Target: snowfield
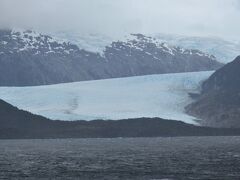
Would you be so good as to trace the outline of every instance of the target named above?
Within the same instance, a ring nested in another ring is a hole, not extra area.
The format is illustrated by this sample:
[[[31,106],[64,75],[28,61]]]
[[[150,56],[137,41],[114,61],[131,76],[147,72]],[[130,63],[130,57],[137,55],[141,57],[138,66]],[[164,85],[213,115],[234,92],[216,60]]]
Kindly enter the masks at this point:
[[[83,120],[106,119],[111,119],[115,120],[119,119],[143,117],[159,117],[167,119],[180,120],[189,123],[195,123],[194,118],[184,113],[184,107],[193,101],[191,99],[188,95],[189,92],[199,92],[201,82],[209,77],[214,72],[195,72],[191,73],[185,73],[142,76],[92,81],[78,82],[44,86],[26,87],[0,87],[0,98],[18,107],[18,108],[56,120]]]

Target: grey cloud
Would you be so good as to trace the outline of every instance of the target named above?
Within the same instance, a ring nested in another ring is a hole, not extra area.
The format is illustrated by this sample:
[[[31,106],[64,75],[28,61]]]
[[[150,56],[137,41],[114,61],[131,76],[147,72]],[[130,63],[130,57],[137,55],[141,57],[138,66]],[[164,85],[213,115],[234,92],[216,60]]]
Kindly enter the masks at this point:
[[[81,32],[100,33],[115,35],[132,32],[151,33],[159,33],[157,32],[191,35],[199,35],[206,36],[211,35],[234,39],[240,39],[240,11],[239,0],[151,0],[37,0],[0,0],[0,27],[15,27],[39,29],[45,31],[68,30],[72,30]]]

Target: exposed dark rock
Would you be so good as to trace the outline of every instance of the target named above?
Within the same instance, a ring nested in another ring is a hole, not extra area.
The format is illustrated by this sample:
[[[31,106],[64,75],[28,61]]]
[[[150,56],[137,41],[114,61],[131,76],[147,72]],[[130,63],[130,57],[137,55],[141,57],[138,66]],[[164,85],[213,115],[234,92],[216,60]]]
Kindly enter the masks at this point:
[[[200,97],[197,101],[190,105],[186,107],[188,113],[204,120],[202,121],[203,125],[217,127],[240,127],[240,55],[232,62],[226,65],[220,69],[215,72],[210,78],[203,83],[202,88],[202,93]]]

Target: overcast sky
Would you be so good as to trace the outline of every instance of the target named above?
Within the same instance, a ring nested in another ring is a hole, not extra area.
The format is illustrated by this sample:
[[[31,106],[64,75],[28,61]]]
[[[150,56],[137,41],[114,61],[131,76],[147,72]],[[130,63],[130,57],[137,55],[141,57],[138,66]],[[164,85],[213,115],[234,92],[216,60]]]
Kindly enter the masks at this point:
[[[84,33],[99,33],[112,35],[116,35],[126,33],[167,33],[189,35],[212,36],[219,36],[228,39],[240,39],[240,0],[0,0],[0,27],[9,27],[28,28],[46,31],[60,31],[69,30],[78,31]]]

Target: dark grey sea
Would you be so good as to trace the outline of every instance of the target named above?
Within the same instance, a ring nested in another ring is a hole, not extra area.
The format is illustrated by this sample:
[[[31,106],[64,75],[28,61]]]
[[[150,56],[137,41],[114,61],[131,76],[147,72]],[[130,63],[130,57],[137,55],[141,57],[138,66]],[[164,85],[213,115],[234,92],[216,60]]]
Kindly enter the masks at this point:
[[[240,180],[240,137],[168,137],[166,138],[134,138],[100,139],[62,139],[40,140],[0,140],[0,179],[61,179],[106,180],[126,180],[130,179],[137,180],[182,180],[195,179],[218,180]]]

